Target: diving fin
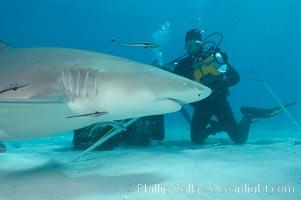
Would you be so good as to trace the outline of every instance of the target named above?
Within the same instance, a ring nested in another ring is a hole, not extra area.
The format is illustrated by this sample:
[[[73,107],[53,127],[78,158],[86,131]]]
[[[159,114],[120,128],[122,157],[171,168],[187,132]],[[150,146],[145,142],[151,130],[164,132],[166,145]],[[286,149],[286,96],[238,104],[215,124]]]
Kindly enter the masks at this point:
[[[268,109],[253,107],[241,107],[240,111],[241,111],[242,114],[249,116],[253,119],[264,118],[268,118],[276,115],[282,112],[284,110],[279,106],[277,107],[276,107]],[[290,103],[283,106],[288,107],[296,104],[296,102],[294,102]]]

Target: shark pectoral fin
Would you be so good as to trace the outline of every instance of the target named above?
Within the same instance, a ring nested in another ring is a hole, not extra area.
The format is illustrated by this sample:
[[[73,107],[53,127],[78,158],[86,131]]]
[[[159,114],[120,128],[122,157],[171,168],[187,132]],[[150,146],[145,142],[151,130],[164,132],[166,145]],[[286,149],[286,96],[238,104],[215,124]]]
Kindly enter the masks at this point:
[[[92,113],[90,113],[77,115],[69,116],[65,118],[70,118],[85,117],[89,116],[92,117],[98,117],[108,113],[109,112],[102,112],[96,111]]]

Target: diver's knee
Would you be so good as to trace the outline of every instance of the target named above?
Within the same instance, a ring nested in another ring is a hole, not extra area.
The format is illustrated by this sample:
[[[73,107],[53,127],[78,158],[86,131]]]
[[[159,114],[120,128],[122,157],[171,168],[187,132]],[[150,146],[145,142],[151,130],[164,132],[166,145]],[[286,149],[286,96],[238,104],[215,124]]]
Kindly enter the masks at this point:
[[[201,144],[205,141],[208,136],[206,137],[205,138],[202,134],[194,132],[191,132],[190,137],[193,144]]]

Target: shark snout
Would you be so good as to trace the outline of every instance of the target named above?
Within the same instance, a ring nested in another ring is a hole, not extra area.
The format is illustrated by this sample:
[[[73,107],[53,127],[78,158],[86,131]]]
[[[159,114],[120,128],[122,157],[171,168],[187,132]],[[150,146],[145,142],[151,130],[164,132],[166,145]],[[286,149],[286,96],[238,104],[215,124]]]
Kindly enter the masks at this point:
[[[164,100],[173,104],[177,104],[178,106],[182,106],[182,105],[191,103],[199,101],[207,97],[211,94],[211,89],[207,87],[200,84],[193,83],[193,84],[188,87],[184,88],[181,89],[183,90],[176,90],[172,92],[168,93],[166,93],[159,98],[157,99],[160,100]]]
[[[174,112],[180,110],[183,105],[199,101],[207,97],[211,94],[211,90],[207,87],[200,84],[193,83],[192,85],[180,88],[176,89],[178,90],[171,91],[167,93],[162,94],[162,96],[158,96],[154,103],[153,109],[164,110],[165,113],[170,112]]]
[[[181,93],[178,94],[176,99],[180,102],[184,102],[181,104],[186,104],[194,102],[199,101],[209,96],[211,93],[212,92],[211,89],[201,84],[195,83],[191,84],[186,90]]]

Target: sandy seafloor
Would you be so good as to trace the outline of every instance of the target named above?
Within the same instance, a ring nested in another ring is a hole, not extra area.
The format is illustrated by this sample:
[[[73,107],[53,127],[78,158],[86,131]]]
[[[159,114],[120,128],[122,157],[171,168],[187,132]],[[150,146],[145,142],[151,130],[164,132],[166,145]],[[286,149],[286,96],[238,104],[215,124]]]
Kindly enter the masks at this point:
[[[93,152],[83,156],[80,160],[73,162],[74,158],[79,155],[80,151],[72,151],[70,145],[72,137],[71,133],[38,139],[21,141],[7,142],[8,151],[0,155],[0,200],[34,200],[38,199],[65,200],[99,200],[103,199],[130,200],[138,200],[168,199],[172,200],[193,199],[262,199],[293,199],[297,200],[301,199],[301,145],[295,144],[300,138],[300,133],[290,130],[273,130],[256,128],[252,130],[248,143],[242,146],[235,145],[223,134],[212,137],[203,145],[199,146],[192,145],[188,137],[188,129],[166,129],[166,140],[160,145],[147,148],[143,147],[129,147],[121,146],[112,151],[102,152]]]

